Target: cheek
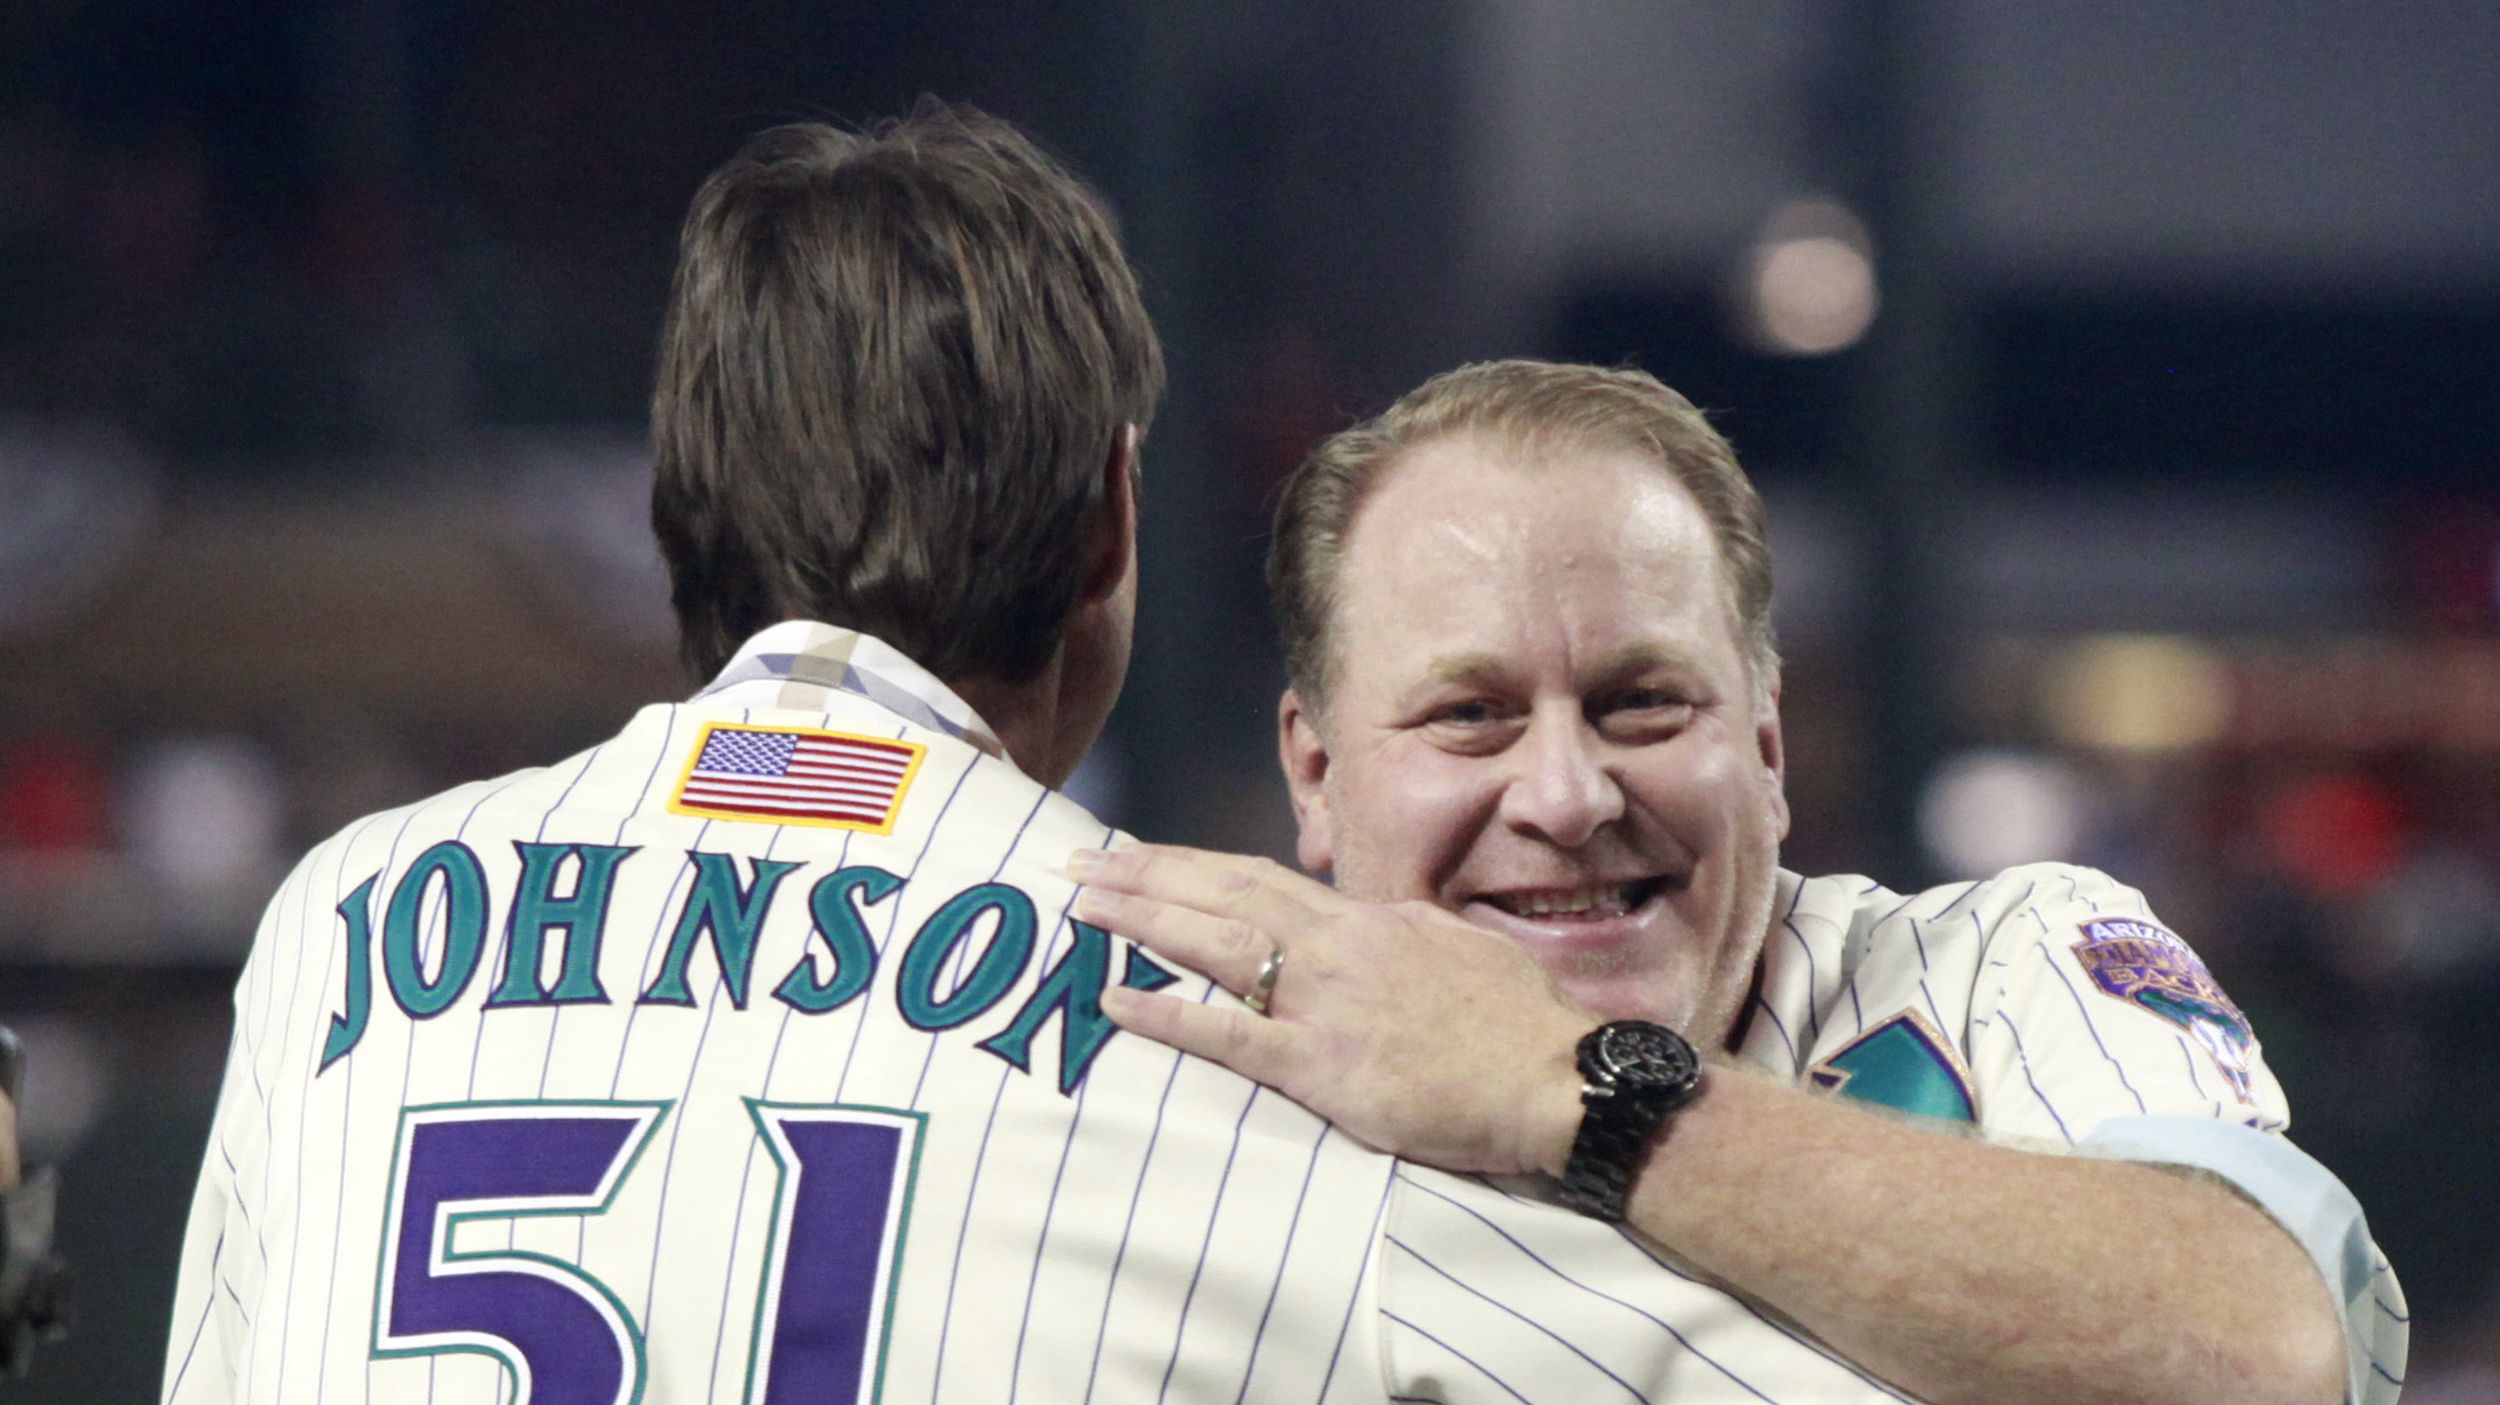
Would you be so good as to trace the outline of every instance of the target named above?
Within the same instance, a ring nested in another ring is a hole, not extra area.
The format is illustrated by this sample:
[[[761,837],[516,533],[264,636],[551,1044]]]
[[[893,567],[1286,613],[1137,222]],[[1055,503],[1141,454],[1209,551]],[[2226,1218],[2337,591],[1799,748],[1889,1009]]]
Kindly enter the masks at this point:
[[[1750,769],[1725,747],[1671,745],[1661,749],[1648,770],[1643,788],[1649,807],[1675,834],[1702,849],[1713,848],[1738,815],[1755,803],[1760,784]]]
[[[1366,897],[1429,897],[1466,856],[1487,809],[1485,779],[1461,759],[1420,748],[1415,755],[1384,754],[1351,771],[1341,766],[1330,783],[1331,805],[1339,848],[1339,884]]]

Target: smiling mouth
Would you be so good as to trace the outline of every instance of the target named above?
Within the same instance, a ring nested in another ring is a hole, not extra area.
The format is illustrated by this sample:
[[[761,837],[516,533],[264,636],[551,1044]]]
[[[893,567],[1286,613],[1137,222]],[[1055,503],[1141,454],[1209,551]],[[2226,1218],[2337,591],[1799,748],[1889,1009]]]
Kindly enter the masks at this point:
[[[1600,921],[1624,915],[1644,905],[1666,889],[1669,881],[1662,876],[1624,882],[1482,894],[1478,900],[1514,917],[1545,921]]]

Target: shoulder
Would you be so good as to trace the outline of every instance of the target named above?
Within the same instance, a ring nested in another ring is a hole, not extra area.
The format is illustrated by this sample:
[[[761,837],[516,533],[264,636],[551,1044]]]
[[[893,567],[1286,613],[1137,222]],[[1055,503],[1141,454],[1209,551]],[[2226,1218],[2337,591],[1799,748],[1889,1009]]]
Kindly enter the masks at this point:
[[[1943,1037],[1958,1038],[1972,1016],[1984,1014],[2008,979],[2035,974],[2040,954],[2074,963],[2073,949],[2103,931],[2159,930],[2140,894],[2101,871],[2075,865],[2042,862],[1904,894],[1860,875],[1781,875],[1771,929],[1765,941],[1757,1006],[1768,1012],[1783,1058],[1773,1058],[1769,1043],[1755,1052],[1764,1060],[1800,1073],[1819,1050],[1826,1052],[1898,1011],[1916,1011]]]
[[[474,818],[496,798],[516,785],[545,775],[553,768],[531,768],[502,776],[463,783],[399,806],[369,814],[347,824],[309,849],[289,880],[289,887],[324,881],[331,870],[390,863],[396,854],[402,862],[436,843],[462,840],[474,830]]]
[[[1905,894],[1859,875],[1808,877],[1784,873],[1780,902],[1787,925],[1819,929],[1841,948],[1844,968],[1900,950],[1918,953],[1931,965],[1941,957],[2002,955],[2007,946],[2032,945],[2057,936],[2083,940],[2094,921],[2156,924],[2142,894],[2099,869],[2064,863],[2037,863],[2012,867],[1985,878],[1948,883]]]

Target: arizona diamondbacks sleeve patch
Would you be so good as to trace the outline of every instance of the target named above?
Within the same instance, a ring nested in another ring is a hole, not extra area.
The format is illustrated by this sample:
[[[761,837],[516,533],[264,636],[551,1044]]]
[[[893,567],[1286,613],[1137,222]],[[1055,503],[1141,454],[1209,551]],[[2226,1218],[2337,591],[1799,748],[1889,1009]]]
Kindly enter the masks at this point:
[[[2083,938],[2073,948],[2080,963],[2100,992],[2152,1013],[2185,1030],[2209,1056],[2243,1103],[2252,1101],[2252,1078],[2256,1041],[2248,1021],[2186,944],[2163,928],[2142,921],[2119,918],[2098,918],[2079,923]]]
[[[916,743],[821,730],[710,723],[696,741],[692,757],[668,804],[671,813],[709,818],[823,826],[883,834],[891,831],[926,749]]]

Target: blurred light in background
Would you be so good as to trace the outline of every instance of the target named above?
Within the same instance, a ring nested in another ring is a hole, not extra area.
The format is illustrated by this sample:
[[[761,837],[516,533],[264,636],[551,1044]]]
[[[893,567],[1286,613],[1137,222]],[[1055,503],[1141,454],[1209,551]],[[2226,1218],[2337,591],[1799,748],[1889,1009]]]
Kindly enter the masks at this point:
[[[154,521],[157,492],[155,467],[132,436],[116,427],[0,423],[0,562],[0,632],[24,630],[72,613],[109,579],[113,570],[140,542]]]
[[[0,745],[0,852],[35,858],[72,856],[102,851],[110,841],[110,768],[100,748],[71,731],[36,731]]]
[[[1738,299],[1739,321],[1747,338],[1761,350],[1784,355],[1820,357],[1855,345],[1871,325],[1879,304],[1870,240],[1863,222],[1850,209],[1830,199],[1796,199],[1774,211],[1746,259]]]
[[[2093,749],[2136,752],[2177,750],[2207,744],[2219,738],[2230,719],[2231,693],[2226,669],[2210,650],[2185,638],[2122,635],[2090,637],[2071,645],[2049,661],[2040,678],[2039,708],[2054,738],[2066,744]]]
[[[2354,899],[2374,890],[2392,875],[2407,853],[2408,841],[2403,812],[2396,797],[2379,781],[2359,773],[2337,772],[2302,779],[2271,794],[2262,805],[2261,832],[2273,864],[2321,899]]]
[[[285,851],[285,793],[280,775],[263,749],[239,736],[173,738],[147,749],[126,780],[123,817],[127,855],[154,887],[162,903],[161,931],[185,945],[207,945],[221,956],[235,949],[235,933],[247,930],[290,857]]]
[[[1930,779],[1919,801],[1919,824],[1922,840],[1938,867],[1957,878],[1977,877],[2024,862],[2073,861],[2082,847],[2096,807],[2089,784],[2073,766],[2052,757],[2005,750],[1981,750],[1950,757]]]

